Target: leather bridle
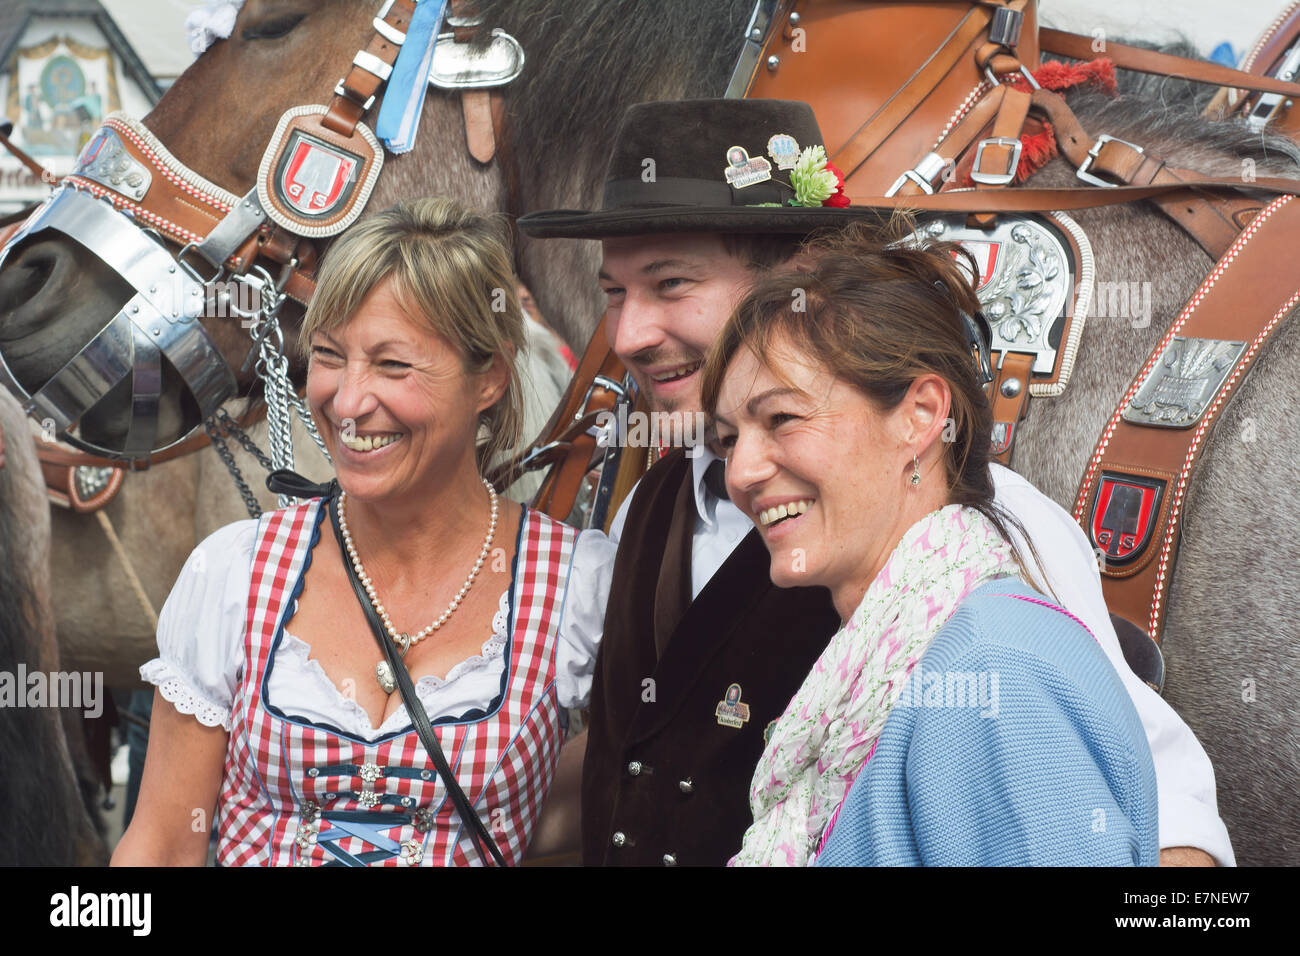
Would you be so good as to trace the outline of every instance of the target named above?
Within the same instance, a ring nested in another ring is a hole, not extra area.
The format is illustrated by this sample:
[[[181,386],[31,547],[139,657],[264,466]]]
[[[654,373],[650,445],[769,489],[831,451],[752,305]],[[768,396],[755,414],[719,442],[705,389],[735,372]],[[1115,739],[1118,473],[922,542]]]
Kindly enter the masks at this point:
[[[325,244],[359,217],[382,170],[384,150],[364,120],[384,90],[405,39],[415,7],[413,0],[385,0],[374,19],[370,41],[355,56],[326,104],[287,110],[267,148],[255,187],[238,196],[183,165],[144,125],[120,113],[107,116],[69,174],[0,249],[0,269],[20,242],[47,233],[63,234],[103,261],[131,287],[132,297],[44,386],[29,394],[0,353],[0,379],[20,400],[28,413],[82,452],[141,468],[198,446],[199,427],[173,442],[157,445],[156,430],[164,359],[175,368],[205,419],[237,393],[236,377],[199,320],[206,314],[241,318],[246,329],[275,314],[286,297],[306,306],[314,291],[316,265]],[[429,83],[461,93],[468,151],[481,163],[491,162],[504,131],[500,89],[515,79],[524,65],[520,44],[498,29],[479,42],[480,23],[452,0],[443,32],[438,32]],[[132,382],[132,419],[122,447],[105,447],[75,433],[77,421],[129,375]]]

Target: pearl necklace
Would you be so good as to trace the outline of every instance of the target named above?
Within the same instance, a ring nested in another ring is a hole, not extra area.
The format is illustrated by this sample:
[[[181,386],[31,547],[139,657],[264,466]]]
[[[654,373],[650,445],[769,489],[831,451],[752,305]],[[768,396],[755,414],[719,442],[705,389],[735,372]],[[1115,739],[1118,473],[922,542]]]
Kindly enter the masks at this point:
[[[338,509],[340,530],[353,567],[372,605],[402,657],[416,644],[440,628],[457,609],[475,580],[490,550],[498,520],[498,495],[489,481],[481,479],[489,494],[491,506],[490,525],[480,553],[465,582],[440,616],[414,635],[397,632],[372,583],[362,564],[351,537],[345,517],[346,492],[340,492]],[[386,659],[376,664],[376,679],[383,690],[390,695],[396,688],[396,679]]]

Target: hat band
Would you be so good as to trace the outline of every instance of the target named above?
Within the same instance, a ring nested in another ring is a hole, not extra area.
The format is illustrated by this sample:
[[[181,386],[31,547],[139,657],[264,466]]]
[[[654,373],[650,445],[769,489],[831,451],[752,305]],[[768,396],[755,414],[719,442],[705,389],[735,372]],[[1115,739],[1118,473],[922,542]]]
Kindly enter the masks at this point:
[[[764,182],[737,190],[724,181],[673,177],[661,177],[648,183],[640,179],[612,179],[605,183],[602,210],[607,211],[625,207],[670,206],[694,206],[710,208],[751,206],[766,204],[785,205],[785,199],[792,191],[789,186],[774,180]]]

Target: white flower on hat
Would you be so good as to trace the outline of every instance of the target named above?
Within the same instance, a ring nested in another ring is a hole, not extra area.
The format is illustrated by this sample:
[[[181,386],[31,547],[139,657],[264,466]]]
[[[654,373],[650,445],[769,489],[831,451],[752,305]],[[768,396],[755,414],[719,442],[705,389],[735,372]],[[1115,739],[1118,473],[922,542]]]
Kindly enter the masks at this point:
[[[835,193],[838,184],[835,176],[827,167],[828,159],[824,148],[819,145],[803,149],[790,175],[791,184],[795,191],[795,203],[801,206],[820,206]]]

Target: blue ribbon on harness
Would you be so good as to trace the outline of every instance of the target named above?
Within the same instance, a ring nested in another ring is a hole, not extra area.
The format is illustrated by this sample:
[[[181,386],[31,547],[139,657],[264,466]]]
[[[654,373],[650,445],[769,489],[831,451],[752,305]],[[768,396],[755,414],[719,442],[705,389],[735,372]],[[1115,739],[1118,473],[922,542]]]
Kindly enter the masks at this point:
[[[403,154],[414,147],[438,34],[443,20],[447,0],[419,0],[388,82],[375,126],[376,135],[393,154]]]

